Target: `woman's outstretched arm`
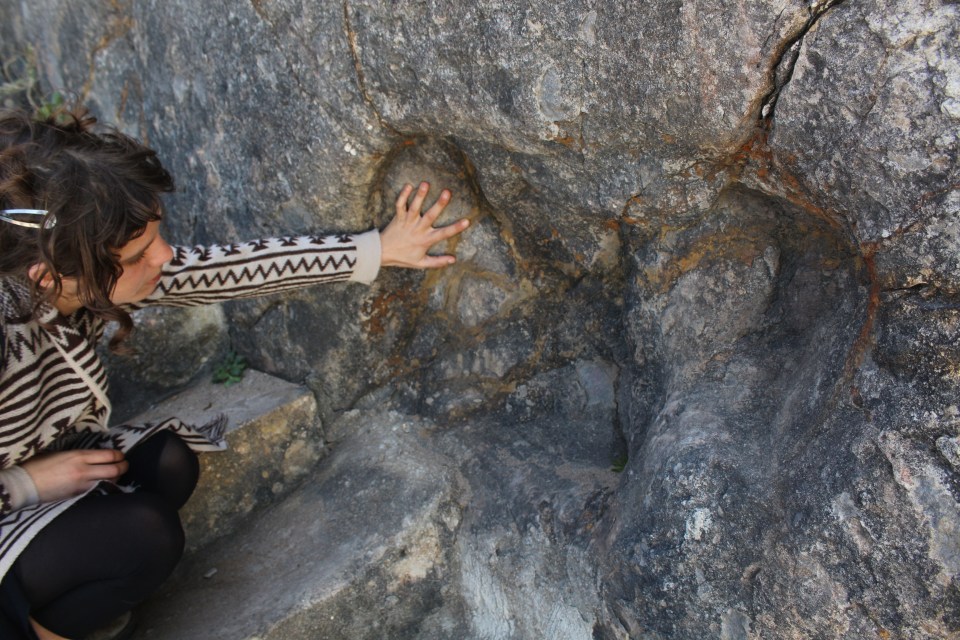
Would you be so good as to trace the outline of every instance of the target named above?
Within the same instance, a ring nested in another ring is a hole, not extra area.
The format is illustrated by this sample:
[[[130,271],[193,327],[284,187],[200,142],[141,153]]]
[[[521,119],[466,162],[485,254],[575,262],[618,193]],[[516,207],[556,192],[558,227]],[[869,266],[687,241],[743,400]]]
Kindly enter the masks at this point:
[[[382,232],[375,230],[359,234],[342,233],[338,234],[281,237],[222,245],[173,248],[174,258],[165,265],[157,289],[142,302],[131,305],[136,308],[152,304],[175,306],[191,306],[231,299],[253,297],[322,283],[352,280],[368,283],[375,279],[381,266],[417,268],[441,268],[456,262],[453,255],[432,256],[427,253],[431,247],[462,232],[470,224],[465,219],[440,228],[433,226],[451,199],[451,192],[444,190],[436,202],[421,215],[421,209],[429,191],[428,183],[421,183],[411,201],[412,185],[405,186],[396,202],[396,214]]]

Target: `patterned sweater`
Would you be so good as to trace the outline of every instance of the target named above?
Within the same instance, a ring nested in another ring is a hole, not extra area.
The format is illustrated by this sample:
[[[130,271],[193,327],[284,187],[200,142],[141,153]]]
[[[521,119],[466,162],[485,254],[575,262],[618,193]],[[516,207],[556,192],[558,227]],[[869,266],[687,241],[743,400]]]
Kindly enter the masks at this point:
[[[52,504],[61,508],[49,509],[38,503],[30,476],[17,465],[42,451],[102,446],[126,450],[144,435],[162,428],[172,428],[196,449],[221,448],[222,423],[197,427],[172,419],[160,425],[107,427],[111,409],[106,393],[107,376],[95,348],[103,333],[105,323],[83,309],[66,318],[50,305],[42,305],[36,318],[30,317],[31,303],[27,282],[0,277],[0,578],[35,532],[77,498]],[[243,243],[192,248],[174,247],[174,257],[165,267],[155,293],[134,308],[152,305],[191,306],[294,289],[317,283],[352,280],[369,283],[376,278],[380,263],[379,233],[375,230],[363,234],[274,238]],[[25,536],[23,523],[29,520],[32,524]]]

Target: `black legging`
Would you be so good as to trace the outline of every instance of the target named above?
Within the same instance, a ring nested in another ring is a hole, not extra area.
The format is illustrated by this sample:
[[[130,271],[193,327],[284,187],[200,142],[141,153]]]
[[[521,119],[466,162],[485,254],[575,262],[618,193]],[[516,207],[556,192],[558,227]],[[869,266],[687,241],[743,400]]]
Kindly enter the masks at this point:
[[[19,581],[30,607],[30,616],[53,633],[69,638],[81,638],[130,609],[148,596],[167,578],[182,555],[184,542],[183,532],[177,510],[186,502],[196,485],[199,473],[198,458],[175,434],[163,431],[136,446],[126,457],[130,466],[121,483],[137,486],[136,492],[88,496],[69,508],[38,534],[13,565],[11,572]]]

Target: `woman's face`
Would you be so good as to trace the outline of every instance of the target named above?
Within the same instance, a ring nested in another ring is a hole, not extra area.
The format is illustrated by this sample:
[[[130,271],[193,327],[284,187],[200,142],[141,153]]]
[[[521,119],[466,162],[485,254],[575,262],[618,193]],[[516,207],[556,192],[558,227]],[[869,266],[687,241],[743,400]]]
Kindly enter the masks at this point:
[[[119,251],[120,265],[123,270],[109,298],[115,304],[133,303],[144,299],[154,291],[160,279],[162,266],[173,258],[173,252],[170,246],[161,236],[159,231],[160,221],[153,221],[148,224],[144,233],[126,244]]]

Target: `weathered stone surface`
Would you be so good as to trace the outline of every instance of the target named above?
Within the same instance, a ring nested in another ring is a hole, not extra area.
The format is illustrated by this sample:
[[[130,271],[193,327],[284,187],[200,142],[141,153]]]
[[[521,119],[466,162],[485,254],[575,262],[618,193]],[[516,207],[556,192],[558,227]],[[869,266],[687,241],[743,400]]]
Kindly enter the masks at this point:
[[[957,162],[959,112],[956,108],[960,87],[960,29],[955,6],[940,2],[917,2],[904,7],[882,1],[866,3],[842,2],[805,37],[792,77],[777,103],[770,143],[772,154],[806,186],[814,204],[847,218],[859,243],[886,244],[887,240],[908,230],[916,235],[933,213],[958,213],[955,198],[960,172]],[[956,270],[940,276],[956,280]],[[956,244],[942,255],[956,255]],[[942,266],[956,269],[956,261]]]
[[[134,423],[153,422],[175,416],[190,424],[204,425],[221,413],[228,418],[227,451],[201,454],[201,479],[196,491],[181,512],[189,550],[201,547],[231,531],[252,512],[289,493],[310,472],[322,455],[325,445],[317,414],[316,400],[306,389],[253,370],[247,370],[240,382],[229,386],[205,381],[169,398],[130,420]]]
[[[396,414],[378,415],[353,413],[340,428],[346,432],[323,468],[281,503],[261,512],[231,538],[192,557],[158,597],[143,610],[139,638],[216,639],[371,638],[403,637],[431,624],[424,617],[458,592],[447,585],[455,562],[450,543],[460,526],[465,505],[458,502],[456,471],[444,455],[426,450],[420,431],[431,426]]]
[[[309,386],[327,423],[351,408],[381,425],[363,445],[343,434],[344,456],[392,442],[387,423],[423,425],[414,454],[456,476],[456,486],[427,492],[464,508],[458,524],[438,535],[434,582],[390,592],[386,569],[350,563],[335,565],[362,578],[313,609],[340,622],[304,612],[283,633],[365,637],[379,611],[397,638],[952,638],[960,632],[958,417],[960,314],[960,175],[957,140],[960,6],[954,2],[666,0],[646,3],[447,1],[307,3],[296,0],[208,5],[42,0],[0,6],[1,51],[32,43],[47,83],[76,90],[102,115],[157,146],[182,187],[169,203],[169,235],[178,242],[199,242],[320,228],[361,229],[385,222],[401,184],[424,178],[457,194],[451,216],[470,216],[473,228],[450,246],[461,260],[443,273],[385,273],[374,287],[340,286],[224,306],[231,341],[254,365]],[[347,464],[327,473],[361,484],[371,468]],[[389,525],[407,533],[436,520],[419,506],[420,525]],[[271,572],[258,563],[242,579],[257,582]],[[607,469],[626,452],[630,457],[621,476]],[[397,496],[422,485],[393,484]]]
[[[582,362],[555,375],[556,408],[513,430],[491,430],[491,424],[470,422],[449,430],[431,421],[383,410],[351,411],[329,429],[334,451],[310,478],[282,503],[259,512],[231,537],[192,556],[160,595],[140,610],[142,638],[329,639],[504,637],[579,639],[592,637],[598,600],[594,588],[597,577],[585,550],[590,532],[599,520],[619,476],[608,470],[617,437],[613,420],[615,368],[598,362]],[[524,489],[519,494],[506,489],[522,479]],[[606,416],[606,421],[594,423],[593,415]]]

